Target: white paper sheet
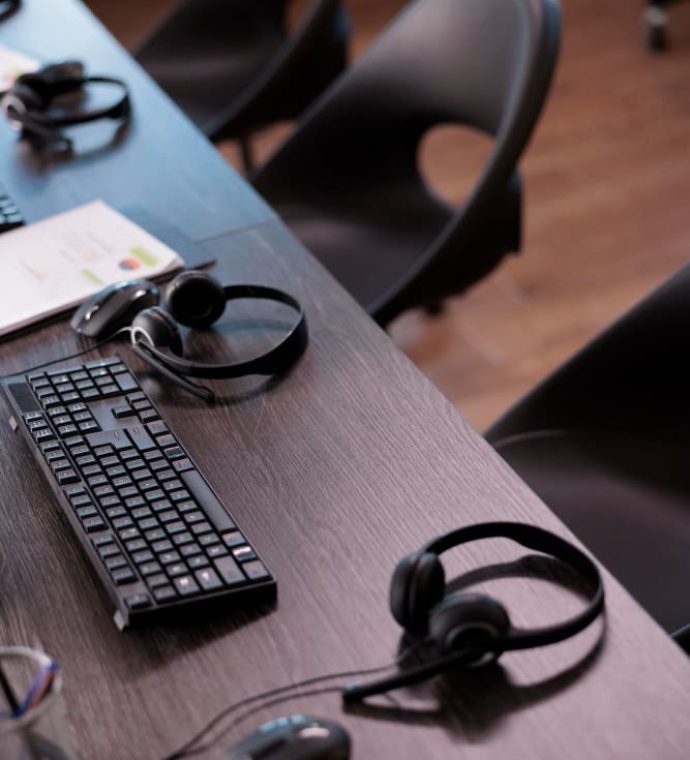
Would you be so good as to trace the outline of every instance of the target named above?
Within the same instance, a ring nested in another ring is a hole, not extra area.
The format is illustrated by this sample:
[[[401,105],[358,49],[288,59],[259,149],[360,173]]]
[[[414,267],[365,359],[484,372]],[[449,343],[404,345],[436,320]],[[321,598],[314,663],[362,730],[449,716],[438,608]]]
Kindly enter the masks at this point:
[[[40,62],[24,54],[0,44],[0,92],[4,92],[11,87],[17,77],[22,74],[37,71]]]
[[[79,304],[106,285],[132,278],[151,278],[180,267],[183,262],[176,252],[100,200],[42,221],[0,235],[0,336]]]

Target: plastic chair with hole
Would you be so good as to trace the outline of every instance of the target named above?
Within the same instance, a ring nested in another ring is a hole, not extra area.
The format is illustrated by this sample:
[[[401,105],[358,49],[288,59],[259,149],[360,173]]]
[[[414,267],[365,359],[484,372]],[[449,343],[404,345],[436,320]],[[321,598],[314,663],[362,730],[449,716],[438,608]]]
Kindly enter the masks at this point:
[[[356,64],[306,113],[298,129],[254,177],[255,187],[281,215],[291,229],[382,326],[409,307],[435,305],[445,297],[460,293],[495,267],[504,256],[520,247],[521,188],[516,166],[541,111],[553,73],[559,44],[560,14],[556,0],[418,0],[407,7]],[[466,203],[458,209],[443,201],[427,186],[418,166],[418,148],[427,131],[440,124],[463,124],[495,138],[492,152]]]
[[[690,574],[690,372],[687,358],[690,353],[690,269],[686,267],[531,392],[488,430],[487,437],[500,454],[544,501],[606,565],[649,612],[670,634],[679,632],[690,623],[690,599],[687,593],[687,579]],[[684,645],[690,648],[690,629],[685,628]]]
[[[239,139],[246,171],[253,167],[249,138],[256,130],[278,121],[295,119],[346,67],[349,20],[340,0],[314,0],[307,9],[294,33],[289,32],[287,16],[291,0],[182,0],[135,52],[137,60],[202,131],[215,142],[225,139]]]

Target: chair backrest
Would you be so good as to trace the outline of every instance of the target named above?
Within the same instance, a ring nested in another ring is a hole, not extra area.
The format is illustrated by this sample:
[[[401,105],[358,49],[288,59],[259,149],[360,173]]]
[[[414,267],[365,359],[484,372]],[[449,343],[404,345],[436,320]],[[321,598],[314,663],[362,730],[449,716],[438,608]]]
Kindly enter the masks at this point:
[[[266,164],[256,179],[257,189],[270,188],[269,200],[277,205],[319,198],[337,182],[355,198],[359,187],[417,185],[424,204],[448,210],[448,223],[408,279],[418,281],[431,266],[438,249],[451,243],[461,245],[473,239],[497,194],[504,194],[543,105],[557,56],[560,33],[560,11],[556,0],[418,0],[405,9],[358,62],[305,115],[299,129]],[[446,122],[473,127],[495,137],[494,148],[467,204],[460,210],[448,208],[423,181],[418,164],[418,148],[428,129]]]
[[[178,94],[190,89],[203,88],[221,105],[211,121],[200,124],[206,133],[216,140],[240,135],[261,125],[283,118],[294,118],[341,72],[346,63],[346,50],[349,28],[341,0],[312,0],[294,31],[288,31],[288,11],[292,0],[184,0],[177,4],[135,53],[138,60],[164,85],[172,79]]]
[[[322,92],[347,65],[347,47],[350,25],[342,0],[315,0],[308,6],[293,33],[287,32],[287,13],[291,0],[273,0],[280,9],[284,41],[239,98],[216,118],[216,127],[210,130],[216,140],[240,135],[247,129],[282,118],[295,118],[312,102],[317,93]]]
[[[135,52],[135,56],[144,60],[155,59],[160,56],[183,57],[201,55],[212,59],[216,51],[225,51],[230,44],[236,43],[244,47],[247,39],[254,40],[257,35],[278,38],[284,35],[286,10],[290,0],[181,0],[172,7],[162,20]],[[246,6],[245,12],[241,6]]]

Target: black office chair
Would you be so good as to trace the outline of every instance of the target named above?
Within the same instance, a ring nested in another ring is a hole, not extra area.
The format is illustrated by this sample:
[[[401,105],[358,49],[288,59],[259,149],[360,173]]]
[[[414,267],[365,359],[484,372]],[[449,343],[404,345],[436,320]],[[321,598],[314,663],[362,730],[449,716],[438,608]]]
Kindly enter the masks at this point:
[[[438,303],[444,297],[459,293],[488,273],[508,252],[519,250],[521,193],[516,165],[542,108],[557,57],[560,15],[556,0],[418,0],[405,9],[365,55],[313,106],[293,135],[254,177],[255,188],[275,207],[293,231],[378,322],[384,325],[405,309]],[[465,206],[456,209],[438,198],[421,175],[417,159],[421,140],[431,127],[446,123],[465,125],[495,137],[493,151]]]
[[[685,268],[523,399],[488,431],[487,438],[504,458],[558,516],[584,541],[663,627],[672,634],[690,623],[690,597],[687,592],[690,573],[690,314],[690,267]]]
[[[249,170],[252,166],[249,136],[258,129],[278,121],[295,119],[346,67],[349,22],[341,0],[313,0],[295,33],[288,33],[287,16],[290,0],[183,0],[134,54],[139,62],[211,140],[236,139],[240,141],[245,168]]]

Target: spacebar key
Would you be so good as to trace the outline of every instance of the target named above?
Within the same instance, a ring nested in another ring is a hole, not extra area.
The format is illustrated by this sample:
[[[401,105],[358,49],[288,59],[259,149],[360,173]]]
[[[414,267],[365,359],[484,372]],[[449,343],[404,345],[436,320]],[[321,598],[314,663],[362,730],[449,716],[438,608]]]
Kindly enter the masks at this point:
[[[210,521],[218,531],[230,530],[234,528],[235,524],[219,500],[197,470],[189,470],[179,474],[186,487],[194,497]]]

